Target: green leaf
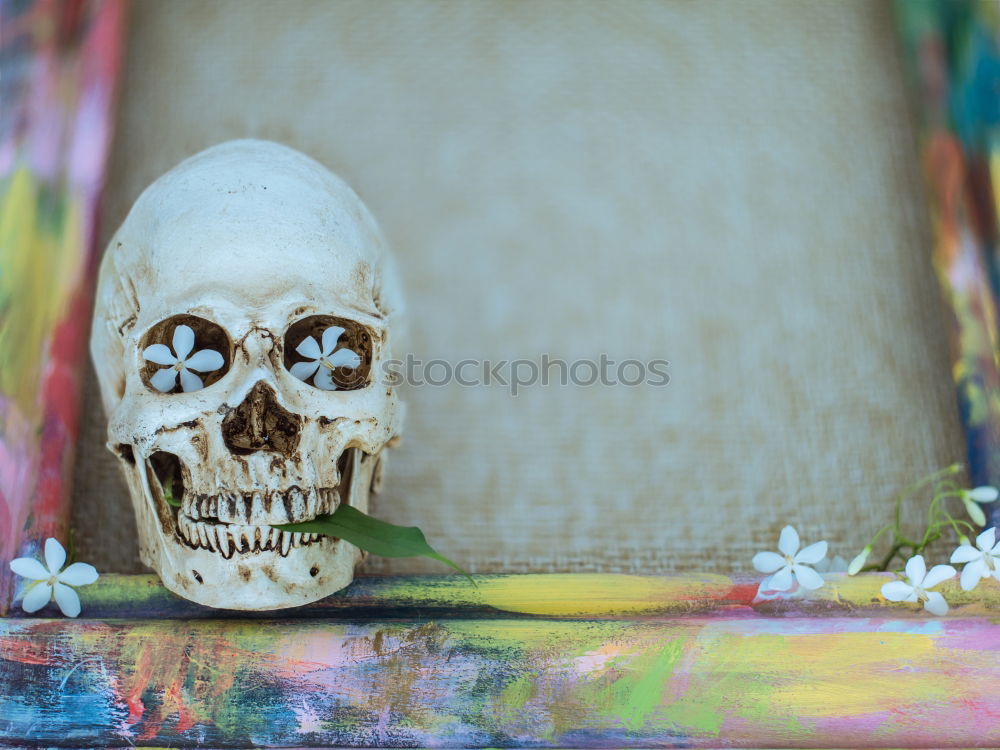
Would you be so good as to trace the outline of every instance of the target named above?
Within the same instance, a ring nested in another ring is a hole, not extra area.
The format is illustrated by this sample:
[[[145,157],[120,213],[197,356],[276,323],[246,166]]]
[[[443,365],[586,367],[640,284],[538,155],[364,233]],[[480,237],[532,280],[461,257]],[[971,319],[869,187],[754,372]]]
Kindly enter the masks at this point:
[[[172,489],[173,487],[173,483],[171,480],[167,485],[162,487],[163,493],[163,498],[169,506],[178,508],[182,507],[182,502],[174,497]]]
[[[341,504],[332,515],[322,515],[310,521],[292,524],[273,525],[279,530],[295,532],[318,533],[339,538],[373,554],[391,558],[422,556],[438,560],[459,572],[475,585],[475,581],[464,569],[435,551],[428,543],[420,528],[398,526],[373,518],[346,504]]]

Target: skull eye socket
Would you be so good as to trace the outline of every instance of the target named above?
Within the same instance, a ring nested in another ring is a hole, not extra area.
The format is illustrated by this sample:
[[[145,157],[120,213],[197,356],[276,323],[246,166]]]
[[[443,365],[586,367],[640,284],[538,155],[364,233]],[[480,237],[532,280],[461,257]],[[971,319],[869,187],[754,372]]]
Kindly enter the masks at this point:
[[[208,320],[192,315],[176,315],[164,320],[150,328],[143,337],[140,349],[141,363],[140,376],[145,385],[154,391],[162,393],[176,393],[196,391],[214,384],[229,371],[232,347],[229,337],[222,327]]]
[[[355,390],[368,386],[372,360],[372,334],[366,326],[352,320],[326,315],[318,315],[304,318],[293,323],[287,330],[284,338],[283,355],[285,368],[296,378],[323,390]]]

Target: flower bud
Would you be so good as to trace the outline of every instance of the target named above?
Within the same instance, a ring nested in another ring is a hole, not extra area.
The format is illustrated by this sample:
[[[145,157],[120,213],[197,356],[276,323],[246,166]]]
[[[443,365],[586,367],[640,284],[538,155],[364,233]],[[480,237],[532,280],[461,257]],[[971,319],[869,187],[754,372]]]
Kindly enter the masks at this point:
[[[847,570],[848,575],[856,575],[864,565],[869,555],[872,551],[872,547],[869,545],[864,548],[850,563]]]
[[[967,496],[973,500],[980,503],[987,503],[995,501],[1000,495],[996,487],[987,485],[977,487],[967,492]]]
[[[973,501],[969,495],[966,495],[963,500],[966,510],[975,524],[981,527],[986,525],[986,518],[984,513],[980,507]]]

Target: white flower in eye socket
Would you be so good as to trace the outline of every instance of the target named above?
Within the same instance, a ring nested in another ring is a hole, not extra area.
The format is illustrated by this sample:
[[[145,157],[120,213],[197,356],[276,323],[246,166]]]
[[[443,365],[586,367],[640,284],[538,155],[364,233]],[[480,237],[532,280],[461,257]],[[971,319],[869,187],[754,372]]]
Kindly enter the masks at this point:
[[[143,350],[143,359],[166,367],[153,374],[149,381],[160,392],[167,393],[173,390],[176,384],[178,375],[184,392],[196,391],[205,387],[202,379],[192,371],[210,372],[220,369],[226,362],[219,352],[209,349],[204,349],[191,354],[195,341],[194,331],[188,326],[180,325],[175,328],[172,341],[173,353],[165,344],[154,344]]]
[[[48,538],[44,546],[45,565],[32,558],[18,558],[10,561],[10,569],[15,573],[32,581],[22,600],[22,607],[25,612],[32,613],[43,608],[53,597],[66,617],[76,617],[82,611],[79,597],[71,586],[81,586],[95,582],[99,577],[97,570],[91,565],[80,562],[76,562],[61,570],[66,560],[66,552],[62,545],[54,538]]]
[[[949,565],[937,565],[927,572],[925,561],[922,555],[915,555],[908,560],[905,567],[907,581],[897,580],[884,584],[881,588],[881,594],[890,602],[923,602],[924,608],[933,614],[943,617],[948,611],[948,605],[941,593],[927,590],[955,576],[957,570]]]
[[[337,326],[331,326],[324,331],[321,338],[322,348],[312,336],[308,336],[299,343],[295,350],[310,361],[300,362],[293,365],[290,370],[291,374],[301,380],[306,382],[315,374],[313,382],[316,386],[324,390],[336,390],[337,386],[332,377],[333,368],[343,367],[354,369],[360,365],[361,357],[351,349],[343,348],[335,351],[338,342],[345,329]]]
[[[772,552],[760,552],[755,555],[752,561],[753,566],[760,572],[774,574],[762,581],[760,590],[789,591],[795,579],[805,589],[818,589],[824,585],[824,580],[810,565],[814,565],[822,560],[826,555],[828,546],[826,541],[817,542],[800,550],[800,542],[799,535],[793,527],[789,525],[781,530],[778,546],[780,554]]]

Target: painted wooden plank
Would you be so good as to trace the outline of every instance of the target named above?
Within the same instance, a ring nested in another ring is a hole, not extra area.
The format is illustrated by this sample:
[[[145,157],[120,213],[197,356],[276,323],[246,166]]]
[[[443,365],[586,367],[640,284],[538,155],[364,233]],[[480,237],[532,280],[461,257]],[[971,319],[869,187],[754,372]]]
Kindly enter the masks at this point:
[[[89,321],[98,202],[110,140],[116,85],[121,64],[124,3],[119,0],[88,0],[79,2],[3,2],[1,9],[4,53],[0,62],[4,96],[0,146],[0,561],[0,615],[6,611],[14,586],[6,560],[34,552],[45,537],[58,536],[65,542],[69,511],[68,486],[77,431],[78,394]]]
[[[997,309],[1000,304],[1000,275],[996,272],[998,233],[997,211],[1000,183],[1000,18],[994,2],[941,2],[937,0],[895,0],[894,5],[903,56],[914,85],[921,124],[920,155],[928,185],[929,212],[934,234],[934,248],[915,248],[920,254],[930,250],[944,301],[958,406],[965,433],[970,477],[974,484],[1000,485],[1000,360],[997,355],[1000,338]],[[992,525],[1000,525],[1000,502],[986,507]]]
[[[518,619],[363,623],[306,621],[82,621],[9,619],[0,621],[0,735],[7,743],[97,747],[137,744],[192,746],[577,747],[999,746],[1000,737],[1000,625],[987,618],[686,618],[643,621]]]
[[[155,575],[104,575],[96,584],[79,588],[85,617],[93,619],[280,619],[316,618],[350,620],[489,618],[506,617],[538,617],[572,619],[641,619],[700,615],[749,616],[879,617],[924,618],[923,609],[888,603],[881,597],[880,586],[895,577],[891,574],[827,575],[827,585],[813,592],[800,591],[770,599],[757,596],[759,576],[692,573],[669,576],[649,576],[598,574],[478,575],[476,588],[460,576],[374,577],[359,578],[347,589],[319,602],[298,609],[253,613],[209,609],[180,598],[166,590]],[[939,587],[952,606],[953,616],[1000,616],[1000,584],[987,578],[973,592],[962,592],[955,579]],[[37,613],[36,617],[58,616],[55,604]],[[16,606],[11,615],[26,616]]]

